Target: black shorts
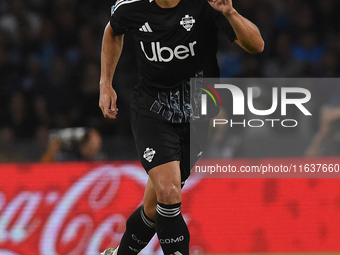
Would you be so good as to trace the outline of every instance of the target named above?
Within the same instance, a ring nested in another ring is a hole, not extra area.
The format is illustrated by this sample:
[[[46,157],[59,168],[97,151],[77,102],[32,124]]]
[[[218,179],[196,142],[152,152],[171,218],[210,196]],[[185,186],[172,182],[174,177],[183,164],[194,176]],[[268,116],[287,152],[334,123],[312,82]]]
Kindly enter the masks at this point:
[[[147,172],[157,166],[173,161],[180,161],[181,178],[182,184],[187,180],[194,165],[201,155],[203,150],[203,147],[207,137],[209,128],[209,121],[192,124],[193,123],[173,123],[139,113],[135,110],[131,108],[131,121],[132,129],[137,149],[139,159],[144,168]]]

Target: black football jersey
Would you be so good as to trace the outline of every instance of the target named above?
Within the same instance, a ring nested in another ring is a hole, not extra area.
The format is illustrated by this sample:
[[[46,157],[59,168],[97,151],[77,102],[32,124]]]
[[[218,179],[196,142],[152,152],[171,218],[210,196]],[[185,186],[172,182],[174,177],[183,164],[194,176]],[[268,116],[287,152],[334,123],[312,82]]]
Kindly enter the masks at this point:
[[[222,31],[228,36],[230,41],[235,40],[235,34],[227,19],[219,12],[213,9],[206,0],[181,0],[177,6],[173,8],[161,8],[152,0],[118,0],[113,8],[110,22],[113,29],[116,33],[121,34],[130,31],[135,39],[137,59],[140,72],[141,83],[145,85],[160,88],[172,88],[178,85],[182,81],[194,76],[198,71],[203,71],[205,77],[219,77],[219,71],[216,57],[218,42],[218,30]]]
[[[139,70],[140,79],[138,88],[145,92],[153,98],[149,103],[147,98],[142,99],[143,94],[135,95],[131,106],[136,109],[145,108],[160,114],[169,121],[176,122],[183,122],[185,111],[182,107],[189,102],[180,102],[185,96],[180,84],[200,74],[200,77],[219,77],[219,69],[216,56],[218,44],[218,31],[225,33],[232,42],[236,36],[229,22],[222,14],[211,7],[207,0],[181,0],[178,5],[172,8],[162,8],[153,0],[118,0],[112,8],[110,23],[112,28],[116,34],[123,34],[128,31],[132,33],[135,41],[136,54]],[[175,117],[178,111],[180,116]]]

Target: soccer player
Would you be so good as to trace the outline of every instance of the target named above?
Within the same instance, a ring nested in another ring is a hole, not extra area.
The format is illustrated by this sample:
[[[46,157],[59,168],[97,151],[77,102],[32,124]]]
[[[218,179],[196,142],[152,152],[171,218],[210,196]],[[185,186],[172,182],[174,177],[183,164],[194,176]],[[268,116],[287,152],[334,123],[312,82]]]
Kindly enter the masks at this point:
[[[164,255],[189,255],[189,231],[181,213],[181,189],[191,172],[190,155],[200,156],[202,150],[201,146],[190,147],[190,134],[200,138],[207,135],[208,121],[202,122],[203,127],[196,130],[190,124],[190,107],[188,80],[192,77],[219,77],[219,70],[216,57],[219,31],[224,32],[230,41],[234,41],[249,53],[258,53],[264,50],[264,42],[257,27],[234,9],[231,0],[118,0],[113,7],[110,21],[104,31],[102,51],[99,105],[105,118],[116,119],[118,110],[116,104],[117,96],[112,86],[113,76],[122,50],[124,33],[130,31],[134,37],[139,71],[139,82],[135,89],[131,106],[131,123],[139,158],[149,177],[144,194],[143,204],[127,219],[125,232],[117,249],[107,249],[101,254],[136,255],[144,248],[156,232]]]

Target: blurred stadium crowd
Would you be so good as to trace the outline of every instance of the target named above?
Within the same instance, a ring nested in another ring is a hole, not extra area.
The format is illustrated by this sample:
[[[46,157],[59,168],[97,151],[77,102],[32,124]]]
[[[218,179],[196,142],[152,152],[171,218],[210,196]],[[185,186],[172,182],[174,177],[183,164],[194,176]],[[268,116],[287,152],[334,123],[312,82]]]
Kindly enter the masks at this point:
[[[128,120],[128,107],[132,89],[137,82],[137,68],[135,63],[132,38],[127,34],[123,53],[114,82],[117,90],[120,113],[117,121],[109,121],[103,118],[98,105],[99,92],[98,87],[100,72],[100,53],[103,30],[110,17],[110,8],[114,1],[68,0],[0,0],[0,161],[29,161],[36,160],[46,146],[51,129],[82,126],[95,128],[101,133],[108,159],[121,158],[134,150]],[[236,44],[230,44],[221,36],[221,46],[218,54],[222,77],[340,77],[340,20],[339,16],[340,2],[336,0],[234,0],[234,6],[240,13],[254,22],[259,28],[267,44],[264,53],[255,56],[244,53]],[[313,126],[307,134],[305,147],[318,130],[319,110],[324,105],[340,106],[340,86],[321,84],[307,88],[318,98],[314,100]],[[250,152],[238,156],[253,156]]]

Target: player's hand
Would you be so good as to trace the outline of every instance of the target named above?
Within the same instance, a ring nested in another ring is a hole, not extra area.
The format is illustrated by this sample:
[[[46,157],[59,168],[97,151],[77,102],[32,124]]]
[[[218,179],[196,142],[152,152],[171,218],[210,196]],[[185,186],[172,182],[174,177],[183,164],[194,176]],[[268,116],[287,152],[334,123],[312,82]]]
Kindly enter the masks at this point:
[[[112,119],[116,119],[118,111],[118,108],[116,107],[117,95],[115,91],[112,87],[111,84],[109,85],[100,85],[100,91],[99,106],[101,109],[104,117],[107,118]]]
[[[215,9],[218,11],[222,12],[225,15],[229,15],[234,9],[232,4],[232,0],[208,0],[209,4]]]

